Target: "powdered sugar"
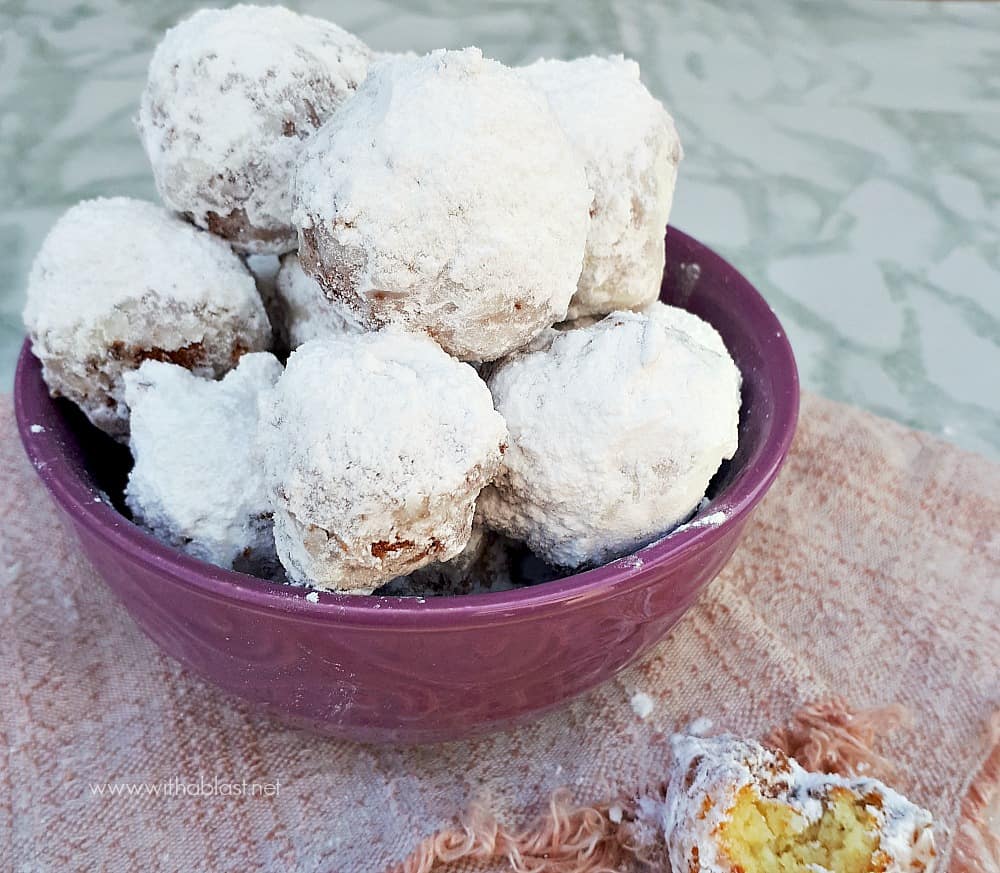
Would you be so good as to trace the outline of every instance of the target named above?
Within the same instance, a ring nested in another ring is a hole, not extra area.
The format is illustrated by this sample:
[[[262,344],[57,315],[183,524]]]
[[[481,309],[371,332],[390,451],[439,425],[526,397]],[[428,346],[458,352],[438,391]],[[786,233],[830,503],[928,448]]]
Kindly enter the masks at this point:
[[[37,424],[32,424],[29,429],[31,433],[36,434],[44,433],[45,431],[44,426]]]
[[[741,377],[732,359],[706,347],[690,334],[646,313],[615,313],[594,325],[564,332],[550,331],[534,350],[516,354],[498,364],[488,378],[497,408],[507,421],[512,437],[500,475],[482,494],[479,506],[485,523],[515,538],[524,539],[532,550],[551,563],[571,568],[600,563],[647,544],[694,510],[721,461],[736,452]]]
[[[663,233],[669,217],[682,149],[672,118],[640,82],[638,64],[617,56],[607,58],[589,57],[568,61],[538,61],[520,71],[546,94],[564,130],[586,164],[587,179],[594,193],[583,270],[569,312],[570,318],[641,306],[658,298],[664,265]]]
[[[241,250],[255,252],[284,252],[295,247],[288,188],[292,165],[304,140],[326,121],[365,77],[371,53],[361,41],[332,23],[277,7],[236,6],[226,10],[200,10],[167,32],[152,57],[137,123],[162,200],[173,209],[189,215],[196,224],[227,236]]]
[[[217,377],[231,368],[242,351],[265,349],[270,341],[270,327],[251,275],[224,242],[198,230],[153,203],[126,198],[85,200],[67,211],[46,236],[30,274],[24,319],[50,389],[75,401],[97,426],[120,437],[127,433],[128,412],[123,399],[122,372],[135,367],[145,357],[178,358],[200,373]]]
[[[256,443],[258,394],[273,385],[283,368],[269,352],[244,355],[238,366],[220,381],[205,380],[176,365],[147,360],[136,370],[125,374],[125,398],[132,412],[130,447],[135,460],[125,492],[126,502],[136,519],[157,536],[196,557],[224,567],[260,571],[274,563],[269,502]]]
[[[714,725],[712,720],[706,717],[698,717],[689,723],[684,732],[695,737],[707,736],[713,728]]]
[[[716,511],[705,516],[697,517],[691,521],[681,525],[674,532],[695,528],[708,527],[717,526],[725,522],[728,516],[722,511]]]
[[[372,325],[393,323],[432,335],[448,352],[464,360],[492,360],[519,347],[564,316],[582,267],[591,195],[582,164],[558,124],[547,101],[520,76],[473,48],[457,52],[438,51],[419,58],[396,57],[375,62],[359,92],[304,147],[294,178],[294,219],[300,229],[300,257],[304,269]]]
[[[654,705],[652,698],[647,694],[638,690],[630,697],[630,705],[638,719],[645,720],[653,713]]]
[[[275,506],[275,536],[278,553],[291,579],[327,589],[367,594],[386,581],[433,562],[457,556],[469,539],[476,497],[498,468],[507,428],[494,410],[489,393],[472,368],[453,360],[429,339],[388,329],[378,333],[354,334],[304,343],[290,356],[285,373],[263,405],[261,428],[269,486]]]
[[[721,357],[729,357],[729,352],[720,334],[710,323],[681,307],[668,305],[658,300],[642,308],[642,312],[654,321],[666,328],[684,333],[688,338]]]

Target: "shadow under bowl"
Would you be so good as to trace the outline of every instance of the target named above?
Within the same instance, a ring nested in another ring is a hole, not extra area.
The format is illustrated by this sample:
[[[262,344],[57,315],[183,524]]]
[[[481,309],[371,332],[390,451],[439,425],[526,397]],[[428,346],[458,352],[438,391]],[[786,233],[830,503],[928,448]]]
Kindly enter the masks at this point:
[[[625,558],[586,572],[510,592],[425,599],[321,594],[316,604],[305,599],[306,591],[213,567],[162,544],[116,509],[130,464],[128,451],[91,427],[71,403],[50,398],[28,341],[21,351],[15,381],[15,410],[25,451],[96,569],[137,623],[162,650],[211,683],[299,726],[355,741],[413,743],[455,739],[536,717],[609,679],[660,641],[730,558],[756,505],[772,484],[788,452],[797,419],[799,393],[795,361],[783,329],[764,299],[731,265],[692,238],[671,227],[668,232],[662,299],[699,315],[718,329],[744,377],[738,453],[712,480],[708,504],[689,525]],[[720,512],[726,517],[720,524],[697,524],[698,520]]]

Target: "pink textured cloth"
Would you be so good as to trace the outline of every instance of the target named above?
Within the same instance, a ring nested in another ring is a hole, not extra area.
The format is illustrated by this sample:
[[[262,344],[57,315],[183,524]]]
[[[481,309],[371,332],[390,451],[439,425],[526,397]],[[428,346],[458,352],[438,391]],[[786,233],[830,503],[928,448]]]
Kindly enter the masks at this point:
[[[973,821],[995,815],[1000,696],[1000,467],[921,434],[848,407],[806,395],[798,435],[785,471],[759,510],[733,560],[681,623],[645,662],[574,704],[527,727],[478,740],[424,748],[376,748],[334,741],[280,726],[210,688],[167,659],[136,629],[79,553],[30,467],[16,438],[9,398],[0,399],[0,735],[7,754],[0,764],[0,871],[178,870],[378,871],[404,858],[419,841],[479,800],[513,825],[534,818],[555,788],[568,785],[579,802],[600,802],[662,778],[666,764],[664,734],[706,716],[719,728],[759,737],[805,702],[839,694],[860,708],[898,702],[912,710],[913,722],[888,738],[878,750],[898,766],[896,787],[933,811],[941,826],[942,869],[993,870],[988,830]],[[175,781],[277,783],[277,796],[155,796],[153,787]],[[628,702],[636,690],[650,695],[655,709],[640,720]],[[139,784],[139,794],[113,796],[94,787],[112,783]],[[965,861],[952,851],[956,831]]]

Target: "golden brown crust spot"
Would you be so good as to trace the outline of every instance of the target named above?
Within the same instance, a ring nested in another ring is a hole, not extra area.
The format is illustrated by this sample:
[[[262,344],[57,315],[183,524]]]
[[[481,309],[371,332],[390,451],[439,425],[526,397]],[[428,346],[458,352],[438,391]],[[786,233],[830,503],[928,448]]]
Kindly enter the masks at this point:
[[[244,209],[238,208],[223,216],[213,211],[207,212],[205,218],[208,231],[235,244],[246,246],[252,243],[270,243],[283,241],[292,234],[292,229],[269,229],[259,228],[252,225]],[[197,224],[191,212],[187,212],[183,214],[187,220]]]
[[[121,341],[115,341],[109,347],[109,356],[115,360],[131,362],[137,367],[145,360],[151,360],[175,364],[190,370],[203,366],[208,362],[208,356],[203,344],[199,342],[191,343],[176,349],[164,349],[159,347],[145,348],[130,347]],[[239,360],[249,349],[244,343],[235,343],[230,356],[230,365],[235,366]]]
[[[703,760],[703,756],[694,756],[690,763],[684,779],[684,787],[686,790],[691,788],[695,780],[699,768]]]
[[[413,547],[414,545],[413,541],[397,539],[393,542],[382,540],[377,541],[371,544],[370,549],[372,555],[379,560],[383,560],[389,553]]]
[[[203,344],[199,342],[189,344],[176,349],[165,349],[157,347],[142,349],[127,346],[124,342],[116,341],[109,346],[110,356],[117,360],[134,362],[137,367],[142,361],[151,360],[176,364],[187,369],[192,369],[203,364],[205,360],[205,350]]]

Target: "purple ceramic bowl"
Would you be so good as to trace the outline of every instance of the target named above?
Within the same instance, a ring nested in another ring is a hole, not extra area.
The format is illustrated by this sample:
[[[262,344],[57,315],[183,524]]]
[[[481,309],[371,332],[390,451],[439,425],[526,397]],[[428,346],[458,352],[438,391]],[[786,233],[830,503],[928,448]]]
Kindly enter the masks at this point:
[[[102,494],[120,494],[128,468],[128,453],[92,428],[68,402],[51,400],[26,341],[15,374],[15,406],[21,438],[36,470],[78,537],[83,551],[141,628],[167,653],[213,684],[294,723],[351,740],[417,742],[452,739],[505,726],[554,708],[613,676],[663,638],[730,558],[757,503],[773,482],[787,454],[796,423],[799,395],[795,362],[784,331],[766,302],[734,268],[686,234],[670,229],[662,299],[698,314],[718,328],[744,377],[738,454],[714,478],[702,517],[723,511],[723,523],[689,526],[631,556],[584,573],[506,593],[417,599],[326,594],[309,603],[304,591],[212,567],[160,543],[102,500]]]

